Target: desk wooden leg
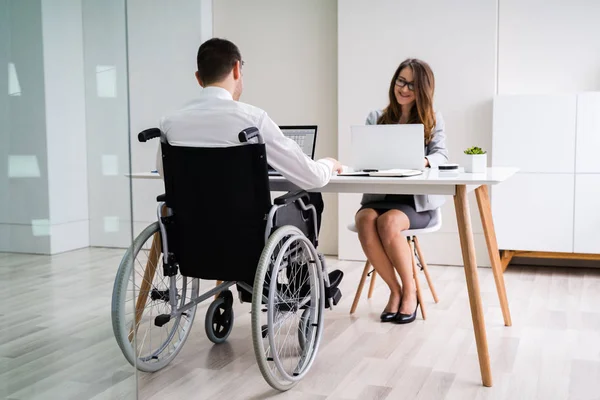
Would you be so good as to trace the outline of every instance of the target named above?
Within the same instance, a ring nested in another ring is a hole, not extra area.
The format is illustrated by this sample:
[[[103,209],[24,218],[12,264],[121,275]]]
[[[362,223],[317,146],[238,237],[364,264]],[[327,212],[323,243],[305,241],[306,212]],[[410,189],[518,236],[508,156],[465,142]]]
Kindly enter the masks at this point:
[[[134,334],[141,320],[144,309],[145,308],[147,299],[152,287],[152,283],[156,270],[162,247],[161,242],[161,238],[159,233],[155,233],[153,239],[147,262],[144,271],[143,279],[141,283],[135,308],[135,324],[131,328],[129,336],[129,341],[133,341]]]
[[[502,267],[500,257],[491,210],[488,187],[485,184],[475,190],[479,210],[490,259],[500,304],[502,310],[505,326],[511,326],[512,322],[507,297]]]
[[[475,249],[467,194],[467,189],[465,185],[457,185],[454,199],[459,233],[467,286],[473,323],[478,355],[483,386],[492,387],[492,378],[489,353],[486,332],[478,275]]]

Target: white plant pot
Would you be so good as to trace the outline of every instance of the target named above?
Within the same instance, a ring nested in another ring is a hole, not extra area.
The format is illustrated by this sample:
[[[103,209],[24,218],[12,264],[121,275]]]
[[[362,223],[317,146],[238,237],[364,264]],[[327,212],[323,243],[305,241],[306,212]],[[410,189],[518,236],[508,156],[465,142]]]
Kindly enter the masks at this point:
[[[470,173],[485,173],[487,169],[487,154],[478,154],[476,155],[465,155],[465,172]]]

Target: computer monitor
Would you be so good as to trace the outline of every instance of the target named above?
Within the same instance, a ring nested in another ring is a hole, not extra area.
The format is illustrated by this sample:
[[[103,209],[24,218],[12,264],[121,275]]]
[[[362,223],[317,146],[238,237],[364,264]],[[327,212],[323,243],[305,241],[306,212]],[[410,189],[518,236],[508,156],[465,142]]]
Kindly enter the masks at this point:
[[[281,126],[279,127],[284,135],[289,138],[293,140],[300,146],[304,153],[312,159],[314,159],[315,153],[316,140],[317,132],[317,125],[306,125],[304,126]]]

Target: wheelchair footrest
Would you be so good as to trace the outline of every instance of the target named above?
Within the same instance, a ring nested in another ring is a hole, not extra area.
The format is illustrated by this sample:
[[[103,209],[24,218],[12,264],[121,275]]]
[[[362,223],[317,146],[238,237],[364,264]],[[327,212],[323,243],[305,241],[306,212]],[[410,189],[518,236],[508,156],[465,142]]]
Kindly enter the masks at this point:
[[[329,273],[329,287],[326,287],[325,290],[327,299],[331,299],[333,305],[337,305],[342,296],[341,290],[338,287],[342,280],[344,275],[342,271],[338,270],[335,270]]]
[[[329,286],[332,288],[337,288],[341,282],[343,278],[344,274],[341,270],[335,270],[329,273]]]
[[[341,290],[340,289],[336,287],[335,288],[329,287],[331,288],[326,288],[327,299],[328,298],[332,299],[333,305],[337,305],[342,296]]]
[[[170,321],[171,317],[171,315],[167,314],[161,314],[156,317],[154,322],[155,326],[160,327],[164,326],[166,324]]]

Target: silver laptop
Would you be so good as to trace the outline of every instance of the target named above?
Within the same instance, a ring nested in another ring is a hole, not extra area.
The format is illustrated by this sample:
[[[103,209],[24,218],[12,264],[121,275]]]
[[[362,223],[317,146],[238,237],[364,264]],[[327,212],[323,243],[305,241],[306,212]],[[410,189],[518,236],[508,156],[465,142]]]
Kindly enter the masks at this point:
[[[392,125],[363,125],[351,127],[351,156],[349,164],[351,169],[347,174],[356,174],[389,170],[400,170],[423,171],[425,167],[424,162],[425,153],[424,136],[424,126],[420,124],[394,124]]]
[[[279,127],[284,135],[285,136],[295,141],[307,156],[314,160],[316,144],[317,130],[317,125],[302,125],[300,126],[281,126]],[[269,175],[281,175],[276,171],[269,165]]]

